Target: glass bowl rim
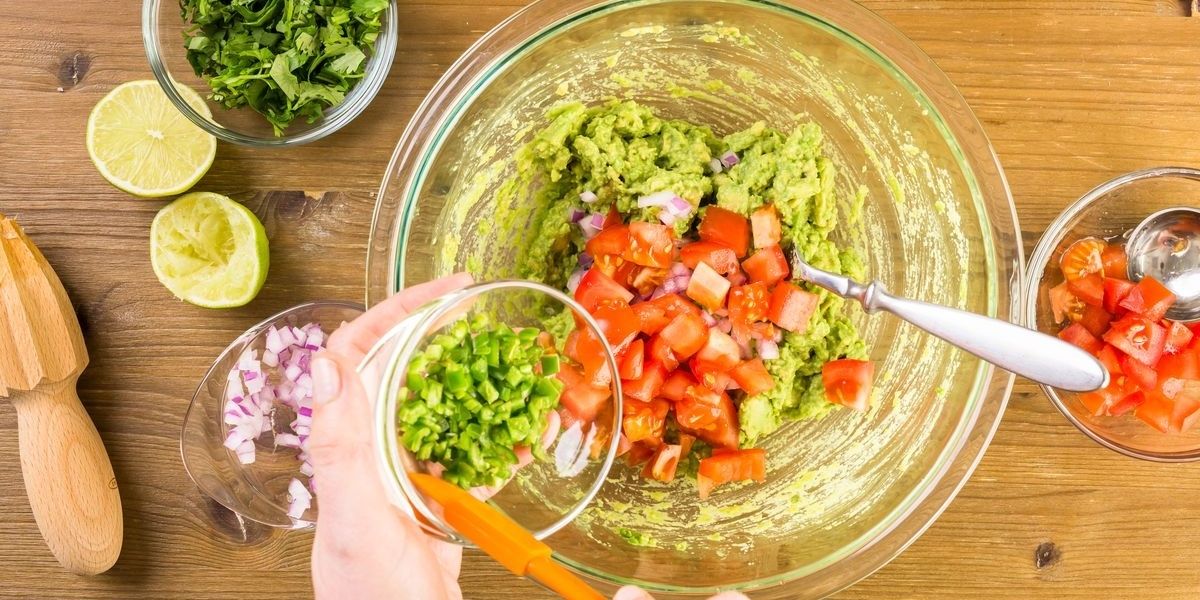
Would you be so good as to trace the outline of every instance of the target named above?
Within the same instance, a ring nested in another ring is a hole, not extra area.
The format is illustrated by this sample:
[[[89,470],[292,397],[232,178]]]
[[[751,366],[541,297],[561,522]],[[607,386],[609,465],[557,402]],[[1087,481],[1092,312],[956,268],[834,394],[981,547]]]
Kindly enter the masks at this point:
[[[406,238],[431,157],[460,118],[459,113],[477,97],[497,75],[530,46],[583,19],[628,6],[659,3],[655,0],[577,0],[572,10],[550,18],[535,18],[536,28],[525,22],[534,10],[553,4],[553,0],[538,0],[519,10],[482,36],[452,64],[418,106],[396,146],[378,191],[367,256],[366,299],[368,305],[402,289]],[[890,71],[926,107],[952,149],[970,187],[979,191],[977,164],[996,169],[993,181],[1004,195],[997,209],[1005,217],[993,222],[984,195],[976,193],[972,200],[984,228],[984,249],[988,266],[988,310],[990,317],[1003,308],[1012,322],[1019,322],[1024,302],[1025,261],[1015,203],[995,150],[965,100],[945,74],[915,43],[884,19],[858,4],[844,1],[841,5],[883,32],[875,34],[919,57],[925,72],[915,74],[901,69],[897,62],[846,27],[785,0],[731,0],[761,10],[771,10],[813,23],[857,48]],[[555,554],[555,559],[584,574],[609,583],[639,585],[650,591],[672,593],[713,593],[726,589],[761,590],[811,576],[871,547],[908,519],[936,490],[970,439],[992,389],[998,394],[995,418],[978,431],[983,441],[974,455],[964,458],[962,478],[947,485],[949,492],[917,525],[914,533],[881,561],[836,589],[842,589],[880,569],[920,537],[938,518],[970,478],[1000,424],[1016,377],[981,362],[975,374],[968,407],[951,439],[917,487],[884,521],[838,552],[812,566],[716,588],[683,587],[621,577]],[[948,96],[951,107],[965,109],[952,120],[968,124],[985,148],[974,162],[963,151],[959,137],[930,95]],[[381,240],[386,242],[386,291],[377,295],[373,283]],[[994,229],[1011,225],[1017,241],[1007,248],[996,243]],[[1009,278],[999,279],[1007,269],[995,252],[998,248],[1012,252]],[[387,206],[389,186],[399,187],[398,207]],[[1003,307],[998,300],[1004,287],[1010,296]],[[389,218],[394,228],[381,229]]]
[[[1038,241],[1031,256],[1027,271],[1024,326],[1037,330],[1037,309],[1039,305],[1040,285],[1049,267],[1051,255],[1071,231],[1069,224],[1096,203],[1119,189],[1141,181],[1170,177],[1176,177],[1200,182],[1200,169],[1180,166],[1160,166],[1124,173],[1097,185],[1063,210],[1047,228]],[[1041,389],[1058,411],[1081,432],[1098,444],[1127,457],[1153,462],[1166,463],[1186,463],[1200,460],[1200,446],[1191,451],[1160,453],[1130,447],[1095,431],[1076,417],[1055,388],[1041,385]]]
[[[159,13],[164,0],[143,0],[141,30],[145,54],[155,78],[173,105],[189,120],[206,132],[225,142],[251,147],[270,148],[290,147],[317,141],[337,131],[358,117],[370,104],[381,89],[392,66],[398,43],[398,0],[389,0],[380,34],[377,39],[375,49],[369,57],[364,77],[352,87],[341,103],[327,110],[313,128],[295,133],[269,137],[246,134],[224,126],[212,118],[205,117],[193,108],[177,89],[181,84],[174,80],[163,58],[162,43],[159,34]],[[204,90],[195,90],[204,98]]]
[[[180,431],[179,451],[184,470],[192,482],[207,496],[240,517],[277,529],[304,529],[314,527],[316,523],[308,519],[292,519],[290,524],[266,522],[242,513],[207,491],[193,474],[187,459],[187,453],[184,446],[188,426],[194,416],[200,417],[194,412],[202,401],[207,383],[216,376],[227,379],[229,373],[218,373],[218,365],[235,352],[241,352],[247,346],[264,334],[268,328],[286,317],[306,311],[321,308],[342,308],[363,313],[366,309],[362,303],[339,300],[317,300],[302,303],[277,312],[247,329],[233,340],[219,353],[198,383],[186,410]],[[285,515],[288,507],[280,505],[272,498],[265,499]],[[222,398],[225,391],[222,387]]]
[[[357,369],[360,374],[378,358],[387,358],[378,386],[379,391],[401,387],[392,384],[393,378],[405,376],[399,367],[410,362],[421,338],[430,333],[459,303],[494,292],[517,291],[530,291],[546,295],[570,308],[584,320],[591,332],[601,340],[605,361],[612,374],[618,371],[617,360],[598,323],[574,298],[558,290],[536,282],[516,280],[496,280],[471,285],[442,296],[409,314],[418,318],[409,331],[400,326],[407,317],[388,330],[365,355]],[[396,395],[390,393],[385,396],[377,395],[372,411],[374,415],[372,426],[375,436],[374,453],[383,484],[393,496],[404,499],[421,519],[417,520],[419,526],[428,533],[465,547],[476,548],[473,543],[459,534],[432,510],[403,468],[398,468],[400,454],[407,453],[397,441]],[[587,508],[605,482],[617,455],[620,435],[612,435],[600,471],[583,496],[573,504],[572,508],[547,527],[531,532],[536,539],[543,540],[570,524]],[[623,409],[622,384],[619,377],[613,377],[610,386],[613,393],[614,412],[612,425],[614,433],[620,425]],[[409,336],[399,340],[402,345],[389,356],[380,353],[402,334]]]

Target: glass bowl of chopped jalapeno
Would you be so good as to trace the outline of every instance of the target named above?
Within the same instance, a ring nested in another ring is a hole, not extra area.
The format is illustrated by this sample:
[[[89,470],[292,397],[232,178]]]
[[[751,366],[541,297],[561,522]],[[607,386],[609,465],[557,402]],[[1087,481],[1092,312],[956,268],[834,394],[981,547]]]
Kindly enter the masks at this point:
[[[851,0],[539,0],[488,34],[435,85],[398,144],[381,186],[368,255],[368,305],[411,284],[465,269],[481,280],[521,278],[569,291],[593,308],[598,297],[644,316],[640,334],[618,354],[633,367],[622,375],[624,437],[632,440],[587,511],[549,540],[557,558],[605,591],[634,582],[661,599],[708,596],[721,589],[747,590],[755,598],[822,598],[872,573],[913,542],[952,500],[984,453],[1009,397],[1013,377],[888,318],[873,317],[791,276],[787,257],[797,254],[825,269],[880,281],[902,295],[1014,321],[1021,315],[1023,262],[1018,223],[1002,170],[978,121],[953,85],[923,53],[888,24]],[[647,430],[659,399],[669,404],[664,432]]]
[[[221,140],[246,146],[271,147],[297,145],[323,138],[349,123],[369,105],[387,77],[396,50],[397,12],[392,0],[307,0],[300,2],[273,0],[251,3],[229,0],[144,0],[142,23],[144,47],[154,75],[176,107],[192,121]],[[194,106],[179,88],[187,87],[203,96],[205,106]]]
[[[561,291],[528,281],[498,281],[474,285],[440,298],[415,311],[393,327],[366,356],[359,370],[375,408],[376,448],[382,477],[398,506],[417,514],[430,533],[464,545],[469,543],[441,518],[440,507],[417,492],[408,474],[412,472],[430,473],[470,491],[507,515],[542,540],[572,522],[598,492],[625,438],[620,434],[622,414],[619,369],[611,346],[636,332],[637,318],[629,313],[629,320],[594,318],[580,304]],[[665,428],[665,401],[657,425]]]

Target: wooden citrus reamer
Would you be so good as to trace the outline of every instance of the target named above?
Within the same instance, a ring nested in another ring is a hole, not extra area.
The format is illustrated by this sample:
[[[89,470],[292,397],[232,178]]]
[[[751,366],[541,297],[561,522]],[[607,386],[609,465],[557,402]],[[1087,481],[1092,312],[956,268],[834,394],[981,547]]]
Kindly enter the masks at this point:
[[[27,495],[39,528],[52,553],[65,568],[78,574],[98,574],[113,566],[120,552],[123,532],[121,505],[113,469],[98,433],[76,394],[76,382],[89,361],[79,324],[61,282],[44,257],[15,222],[0,214],[0,398],[9,398],[17,410],[21,466]]]

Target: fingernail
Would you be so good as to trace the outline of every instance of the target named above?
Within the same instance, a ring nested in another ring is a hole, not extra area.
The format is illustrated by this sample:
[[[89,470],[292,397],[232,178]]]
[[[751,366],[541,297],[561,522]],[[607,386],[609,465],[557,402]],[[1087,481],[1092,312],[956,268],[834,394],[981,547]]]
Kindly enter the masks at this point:
[[[327,404],[336,399],[340,392],[340,374],[337,363],[328,358],[317,355],[312,362],[313,394],[315,402],[319,404]]]
[[[654,598],[642,589],[632,586],[626,586],[619,589],[613,597],[613,600],[654,600]]]

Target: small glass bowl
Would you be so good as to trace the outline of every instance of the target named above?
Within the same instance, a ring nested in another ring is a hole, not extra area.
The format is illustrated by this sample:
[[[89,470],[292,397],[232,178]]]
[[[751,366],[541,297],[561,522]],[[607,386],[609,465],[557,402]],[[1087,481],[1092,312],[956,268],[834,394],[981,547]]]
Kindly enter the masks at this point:
[[[1025,320],[1027,326],[1052,335],[1061,329],[1054,321],[1048,297],[1049,290],[1064,280],[1057,263],[1067,248],[1078,239],[1093,237],[1122,242],[1145,217],[1162,209],[1186,205],[1195,205],[1200,197],[1200,170],[1182,167],[1159,167],[1125,174],[1100,185],[1086,194],[1061,213],[1039,240],[1030,261]],[[1061,413],[1081,431],[1103,446],[1130,457],[1159,462],[1188,462],[1200,459],[1200,431],[1179,434],[1163,434],[1151,428],[1131,414],[1118,417],[1096,417],[1084,408],[1076,394],[1041,386]]]
[[[312,123],[303,118],[296,119],[281,136],[276,136],[270,123],[261,115],[247,107],[228,109],[208,99],[209,85],[195,74],[188,60],[184,46],[184,33],[189,26],[181,17],[179,3],[174,0],[143,0],[142,33],[144,48],[153,73],[170,100],[187,118],[222,141],[253,147],[286,147],[308,143],[322,138],[345,126],[363,112],[374,98],[386,79],[395,55],[397,43],[397,4],[393,0],[383,15],[383,22],[373,51],[368,58],[364,78],[351,88],[341,103],[326,110],[323,117]],[[212,116],[204,115],[189,104],[178,90],[183,86],[189,87],[204,97]]]
[[[597,323],[570,295],[534,282],[505,280],[473,285],[440,298],[416,310],[386,333],[365,357],[359,371],[375,406],[375,449],[382,478],[393,503],[416,518],[430,535],[468,547],[473,545],[443,519],[441,507],[418,492],[408,474],[413,471],[431,473],[431,465],[418,460],[399,442],[403,433],[397,414],[399,399],[408,376],[408,366],[415,353],[454,322],[481,313],[514,328],[539,327],[543,317],[565,313],[566,308],[601,340],[605,339]],[[533,459],[498,490],[477,488],[470,491],[542,540],[569,524],[583,511],[603,485],[617,453],[622,409],[620,378],[611,378],[610,395],[594,422],[569,425],[567,415],[561,407],[552,418],[561,423],[556,434],[544,433],[545,460]],[[611,373],[617,373],[617,364],[611,348],[604,342],[604,358]],[[564,340],[554,341],[561,352]]]
[[[335,301],[323,301],[301,304],[270,317],[246,331],[224,350],[199,384],[187,412],[182,430],[180,447],[184,466],[189,476],[204,493],[242,517],[276,528],[299,529],[310,527],[316,520],[317,509],[316,498],[300,520],[288,516],[288,486],[292,479],[300,476],[298,452],[295,448],[276,447],[273,436],[265,433],[255,440],[255,462],[243,466],[236,454],[224,445],[229,429],[223,417],[229,375],[247,350],[257,350],[262,357],[268,329],[284,325],[301,327],[309,323],[318,323],[328,336],[342,324],[358,317],[365,310],[361,304]],[[294,416],[277,412],[274,418],[276,423],[288,423]],[[290,411],[285,406],[276,411]]]

